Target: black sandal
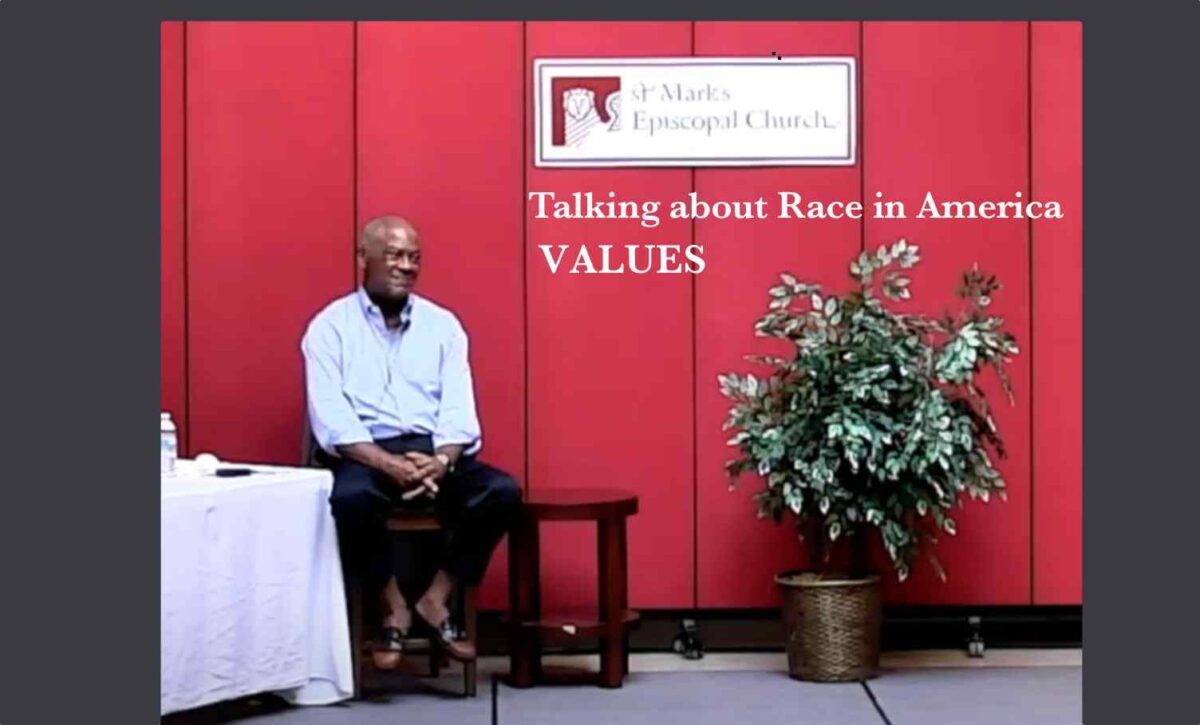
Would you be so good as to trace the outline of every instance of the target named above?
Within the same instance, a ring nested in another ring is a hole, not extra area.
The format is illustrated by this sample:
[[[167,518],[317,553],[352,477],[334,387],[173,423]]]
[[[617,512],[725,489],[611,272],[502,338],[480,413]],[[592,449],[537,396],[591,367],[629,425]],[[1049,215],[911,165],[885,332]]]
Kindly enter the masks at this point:
[[[470,662],[476,659],[476,651],[474,643],[466,639],[464,635],[452,622],[450,617],[446,617],[440,624],[433,628],[435,632],[434,645],[452,659],[461,662]]]
[[[397,662],[390,665],[384,669],[390,669],[396,666],[405,653],[405,641],[407,637],[406,633],[396,627],[384,626],[381,630],[380,640],[374,648],[373,656],[385,653],[397,655]],[[373,657],[377,666],[381,665],[377,657]]]
[[[380,645],[378,649],[403,653],[405,650],[405,641],[408,635],[397,627],[386,626],[382,628]]]

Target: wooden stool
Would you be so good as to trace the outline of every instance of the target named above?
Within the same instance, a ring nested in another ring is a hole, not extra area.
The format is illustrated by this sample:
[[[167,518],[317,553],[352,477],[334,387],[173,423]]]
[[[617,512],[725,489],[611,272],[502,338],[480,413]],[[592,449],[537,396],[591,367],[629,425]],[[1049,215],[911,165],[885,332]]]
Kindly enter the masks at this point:
[[[626,519],[638,511],[638,496],[626,491],[607,489],[557,489],[530,493],[509,536],[509,587],[510,609],[508,616],[511,665],[508,683],[515,687],[528,687],[538,682],[581,682],[619,688],[628,669],[628,631],[638,620],[638,613],[628,609]],[[539,544],[539,524],[543,521],[593,521],[597,522],[599,603],[598,616],[577,618],[543,613],[540,605]],[[540,659],[542,643],[550,641],[569,641],[587,635],[599,636],[601,665],[599,673],[547,673],[542,670]]]
[[[347,580],[346,584],[352,655],[354,690],[354,699],[361,698],[363,690],[363,659],[371,656],[366,650],[364,638],[363,593],[360,582]],[[417,512],[397,509],[388,517],[387,528],[389,532],[405,533],[442,530],[442,524],[432,512]],[[474,641],[477,633],[476,587],[468,587],[459,593],[461,602],[462,625],[468,638]],[[319,448],[311,432],[308,416],[303,415],[301,442],[301,466],[322,467],[318,459]],[[464,696],[475,697],[477,690],[477,666],[474,661],[463,665],[463,681]],[[440,663],[430,642],[429,677],[439,677]],[[378,592],[371,592],[368,596],[377,596]]]
[[[363,634],[364,628],[363,596],[377,596],[378,592],[364,593],[359,582],[348,582],[350,631],[353,662],[354,698],[361,699],[363,692],[363,669],[372,658],[366,647]],[[442,530],[442,524],[434,514],[397,510],[388,518],[387,527],[389,532],[404,533]],[[477,632],[476,587],[466,587],[461,592],[461,616],[466,636],[474,642]],[[463,693],[465,697],[475,697],[477,693],[477,662],[463,663]],[[430,641],[428,677],[439,677],[441,664],[432,642]],[[405,668],[400,670],[409,674],[420,674]]]

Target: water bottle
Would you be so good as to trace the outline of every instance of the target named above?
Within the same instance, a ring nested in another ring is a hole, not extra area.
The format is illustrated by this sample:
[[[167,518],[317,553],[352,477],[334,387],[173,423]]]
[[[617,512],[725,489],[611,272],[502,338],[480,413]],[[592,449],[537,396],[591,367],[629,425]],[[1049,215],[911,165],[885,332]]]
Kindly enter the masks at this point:
[[[174,474],[178,450],[177,431],[169,413],[163,411],[161,418],[160,475],[169,476]]]

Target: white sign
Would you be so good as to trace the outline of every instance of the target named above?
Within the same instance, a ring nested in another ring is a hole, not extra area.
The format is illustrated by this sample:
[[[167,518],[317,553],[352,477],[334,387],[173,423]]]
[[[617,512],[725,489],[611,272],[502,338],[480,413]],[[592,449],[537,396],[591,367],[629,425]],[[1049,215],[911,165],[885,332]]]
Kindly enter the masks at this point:
[[[752,58],[683,58],[535,59],[535,165],[542,167],[699,166],[741,166],[854,165],[856,153],[856,70],[854,57]]]

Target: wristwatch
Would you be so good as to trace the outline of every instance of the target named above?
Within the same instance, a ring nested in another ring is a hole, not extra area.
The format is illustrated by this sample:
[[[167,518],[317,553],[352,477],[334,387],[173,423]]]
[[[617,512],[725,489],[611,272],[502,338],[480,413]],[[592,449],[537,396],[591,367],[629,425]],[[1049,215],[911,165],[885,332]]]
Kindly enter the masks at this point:
[[[452,473],[454,469],[454,463],[446,453],[438,453],[434,456],[442,463],[445,468],[447,473]]]

